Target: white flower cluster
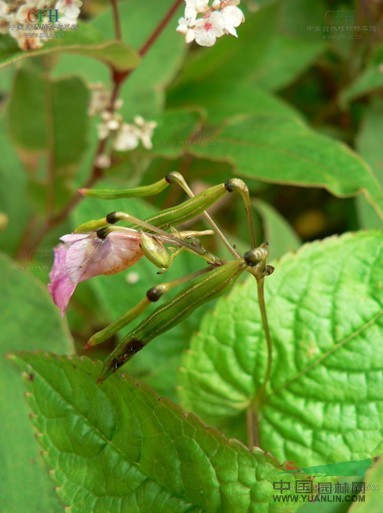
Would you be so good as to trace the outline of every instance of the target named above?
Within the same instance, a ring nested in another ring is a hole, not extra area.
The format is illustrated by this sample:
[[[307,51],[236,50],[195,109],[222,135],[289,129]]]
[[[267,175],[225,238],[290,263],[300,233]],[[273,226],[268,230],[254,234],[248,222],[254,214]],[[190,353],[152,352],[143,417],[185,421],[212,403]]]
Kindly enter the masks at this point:
[[[58,22],[62,25],[74,26],[77,22],[82,4],[82,0],[60,0],[56,1],[38,0],[29,0],[25,1],[17,0],[9,2],[0,1],[0,34],[5,34],[9,33],[18,43],[19,47],[23,50],[31,50],[41,48],[44,41],[51,39],[54,35],[54,30],[46,28],[47,23],[53,28],[55,23]],[[58,19],[55,19],[54,10],[58,10]]]
[[[209,47],[214,45],[217,39],[225,34],[229,34],[237,37],[236,29],[245,19],[243,13],[238,7],[240,0],[214,0],[210,7],[209,0],[185,0],[186,4],[184,17],[180,18],[178,23],[177,31],[185,36],[186,43],[190,43],[195,40],[198,45]]]
[[[88,114],[92,116],[100,115],[101,121],[97,127],[99,139],[104,140],[110,136],[112,141],[112,146],[114,150],[123,152],[136,149],[140,143],[147,149],[152,149],[152,136],[157,123],[153,121],[146,121],[140,116],[136,116],[133,123],[129,124],[124,122],[122,115],[116,112],[123,104],[121,99],[117,100],[113,107],[113,113],[110,108],[111,94],[103,84],[93,84],[89,86],[92,94],[88,110]],[[109,155],[101,154],[96,164],[101,168],[109,167],[110,163]]]

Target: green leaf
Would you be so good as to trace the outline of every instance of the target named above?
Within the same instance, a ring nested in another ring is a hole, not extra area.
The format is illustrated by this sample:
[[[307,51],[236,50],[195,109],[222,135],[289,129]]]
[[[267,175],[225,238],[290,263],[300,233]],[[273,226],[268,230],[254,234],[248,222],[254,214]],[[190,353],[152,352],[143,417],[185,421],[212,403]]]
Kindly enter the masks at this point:
[[[136,68],[140,62],[140,58],[134,50],[123,42],[106,40],[105,36],[100,32],[94,29],[91,25],[80,23],[77,31],[65,31],[62,38],[58,37],[47,42],[41,49],[35,50],[24,51],[19,48],[16,40],[9,36],[0,36],[0,67],[13,63],[26,58],[58,52],[65,52],[83,55],[89,57],[96,59],[120,71],[125,71]]]
[[[32,419],[39,434],[38,438],[43,448],[46,461],[59,488],[57,492],[73,513],[105,512],[112,513],[184,513],[228,513],[244,511],[261,513],[272,512],[294,512],[296,505],[283,506],[272,502],[274,480],[294,482],[294,475],[283,473],[274,458],[258,449],[250,452],[236,440],[228,441],[218,432],[205,426],[193,415],[187,414],[169,401],[159,398],[149,388],[122,375],[114,376],[101,386],[95,382],[101,366],[85,358],[66,358],[49,355],[22,353],[13,357],[25,372],[29,402],[34,414]]]
[[[183,155],[186,146],[190,145],[193,135],[199,130],[201,123],[201,117],[199,113],[180,109],[180,110],[165,111],[157,119],[158,124],[154,131],[152,140],[153,146],[153,153],[169,159],[174,159]]]
[[[300,239],[286,220],[269,204],[258,199],[254,202],[254,206],[261,216],[263,221],[264,233],[264,239],[268,241],[270,245],[270,254],[272,258],[277,258],[282,256],[286,253],[297,249],[300,247],[301,243]]]
[[[266,280],[266,301],[273,345],[273,359],[271,381],[267,386],[263,401],[259,396],[266,370],[266,345],[259,314],[255,281],[251,279],[234,289],[228,298],[220,299],[213,313],[204,317],[199,334],[193,337],[190,351],[185,355],[179,379],[181,400],[184,407],[195,412],[205,421],[223,429],[227,435],[245,437],[246,416],[253,419],[258,445],[274,454],[281,460],[293,461],[299,466],[316,465],[369,458],[382,452],[383,416],[382,381],[383,371],[383,304],[381,292],[383,280],[383,234],[379,232],[360,232],[305,245],[297,253],[286,255],[276,266],[276,272]]]
[[[83,82],[77,77],[67,77],[52,81],[48,79],[31,67],[20,69],[16,77],[13,91],[6,114],[6,118],[9,129],[9,134],[16,146],[30,152],[42,153],[46,158],[46,162],[40,161],[40,170],[30,174],[33,181],[30,188],[39,199],[38,204],[39,208],[46,205],[48,201],[51,205],[55,203],[56,208],[67,201],[68,195],[71,191],[71,180],[77,165],[82,158],[87,145],[88,125],[88,110],[89,92]]]
[[[381,186],[383,186],[383,163],[381,129],[383,122],[383,102],[380,98],[376,97],[367,108],[356,142],[356,148],[361,155],[370,166]],[[359,197],[357,200],[358,213],[361,226],[368,229],[381,228],[382,224],[382,220],[378,216],[371,206],[366,202],[365,198]]]
[[[44,349],[68,354],[73,351],[72,342],[67,329],[45,288],[35,279],[23,271],[21,267],[4,256],[0,254],[0,280],[2,285],[0,301],[2,316],[0,339],[1,354],[0,363],[0,416],[2,420],[2,427],[0,433],[0,510],[5,513],[21,512],[36,513],[63,513],[63,506],[54,494],[53,485],[42,463],[28,418],[28,411],[23,395],[23,388],[18,374],[3,355],[10,351]]]
[[[291,37],[280,33],[276,33],[260,62],[253,72],[251,80],[258,87],[274,91],[287,86],[291,83],[311,65],[326,48],[326,44],[322,40],[314,41],[307,38],[301,38]]]
[[[311,131],[301,122],[295,119],[270,115],[261,115],[240,119],[234,119],[220,126],[201,134],[190,150],[195,156],[208,158],[212,160],[227,161],[233,164],[236,173],[242,176],[253,178],[270,183],[278,183],[311,187],[323,187],[335,195],[342,197],[364,193],[379,215],[383,218],[383,192],[368,166],[353,152],[345,145]]]
[[[365,501],[355,502],[350,509],[350,513],[380,513],[383,499],[383,457],[381,456],[371,468],[367,471],[365,483],[365,488],[366,492],[364,498],[364,494],[361,494],[359,498],[361,499],[365,498]]]
[[[1,118],[0,123],[0,146],[1,150],[0,169],[0,178],[1,182],[0,193],[0,211],[8,217],[5,229],[0,230],[0,249],[10,254],[15,254],[30,214],[30,207],[28,203],[27,190],[26,184],[27,178],[25,171],[9,140],[8,134]]]
[[[383,87],[383,71],[382,67],[383,57],[383,46],[380,46],[377,50],[366,68],[340,95],[340,101],[343,106],[345,106],[350,102],[364,95],[380,89]]]
[[[214,77],[210,80],[205,80],[202,87],[195,87],[195,84],[187,84],[170,91],[168,101],[169,106],[184,107],[202,107],[207,112],[209,122],[217,124],[229,118],[236,117],[246,114],[270,114],[300,118],[300,114],[287,104],[273,95],[256,88],[250,85],[236,81],[225,80],[217,81]]]
[[[13,92],[8,108],[7,117],[10,133],[16,144],[29,151],[40,151],[47,150],[51,151],[55,168],[75,164],[81,157],[86,146],[88,94],[88,90],[80,79],[76,77],[68,77],[52,82],[46,79],[37,71],[30,68],[21,68],[16,77]]]

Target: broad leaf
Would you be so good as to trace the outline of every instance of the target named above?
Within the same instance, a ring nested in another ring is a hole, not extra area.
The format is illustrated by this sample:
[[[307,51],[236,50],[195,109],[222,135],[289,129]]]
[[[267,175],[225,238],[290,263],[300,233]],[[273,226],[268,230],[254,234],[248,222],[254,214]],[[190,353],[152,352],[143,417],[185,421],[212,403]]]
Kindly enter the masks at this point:
[[[339,197],[355,195],[363,191],[369,201],[374,207],[379,215],[383,218],[383,194],[382,189],[368,166],[345,145],[313,132],[301,122],[295,119],[270,115],[261,115],[240,119],[235,119],[200,135],[197,141],[191,146],[191,152],[196,156],[231,162],[239,175],[267,182],[297,185],[305,187],[323,187]]]
[[[186,414],[169,401],[160,398],[144,385],[134,382],[120,374],[114,376],[102,385],[95,383],[100,366],[85,358],[62,358],[49,355],[21,353],[14,357],[25,373],[29,401],[34,414],[32,418],[49,467],[58,486],[57,492],[73,513],[105,512],[112,513],[175,513],[227,513],[247,511],[254,513],[279,512],[294,512],[296,506],[273,503],[273,482],[282,479],[293,484],[294,475],[283,473],[274,458],[257,449],[250,453],[240,442],[226,440],[220,433],[203,425],[195,416]]]
[[[266,280],[266,301],[273,345],[272,375],[263,400],[259,396],[266,369],[266,346],[258,309],[255,279],[250,279],[233,290],[229,297],[219,301],[214,311],[203,319],[199,334],[193,337],[190,351],[185,355],[179,379],[182,404],[208,422],[223,429],[230,436],[236,434],[245,440],[246,416],[252,418],[259,446],[274,453],[279,459],[293,461],[299,466],[314,465],[369,458],[382,452],[383,416],[383,303],[381,291],[383,279],[383,236],[381,232],[360,232],[305,245],[295,254],[288,254],[277,264],[275,273]]]
[[[68,77],[52,81],[46,78],[31,67],[20,69],[16,77],[12,96],[8,105],[6,116],[10,136],[14,143],[23,150],[40,153],[46,157],[46,163],[41,166],[41,172],[30,173],[33,181],[31,190],[38,199],[39,207],[44,206],[49,202],[57,207],[66,202],[68,194],[71,189],[71,179],[76,166],[80,162],[87,145],[88,119],[87,108],[88,110],[89,93],[84,83],[77,77]]]
[[[121,71],[133,69],[138,66],[140,59],[136,52],[130,47],[123,42],[106,40],[104,35],[96,30],[91,26],[87,24],[79,24],[78,30],[65,32],[63,37],[58,37],[45,43],[41,49],[24,51],[19,48],[16,40],[9,36],[0,36],[0,66],[4,66],[26,58],[48,54],[54,52],[65,52],[83,55],[94,58],[116,69]]]
[[[265,89],[274,91],[285,87],[295,80],[305,69],[309,67],[326,48],[326,44],[319,39],[315,41],[310,40],[306,35],[305,39],[290,37],[280,33],[275,33],[274,37],[259,64],[253,72],[251,80],[258,87]]]
[[[1,357],[0,362],[0,416],[2,425],[0,432],[0,510],[5,513],[19,512],[38,513],[46,512],[53,513],[63,513],[63,506],[54,494],[54,486],[42,464],[40,456],[28,418],[28,412],[19,375],[4,357],[8,351],[44,349],[68,354],[74,350],[67,329],[46,290],[39,282],[22,270],[22,267],[4,256],[0,256],[0,277],[1,285],[0,308],[2,315],[0,338]]]
[[[300,114],[286,103],[269,93],[250,85],[236,81],[224,80],[218,81],[213,77],[212,79],[203,81],[203,87],[196,87],[195,84],[187,84],[173,90],[169,93],[168,104],[171,106],[197,107],[205,109],[210,123],[219,123],[229,118],[236,117],[246,114],[268,114],[300,118]]]

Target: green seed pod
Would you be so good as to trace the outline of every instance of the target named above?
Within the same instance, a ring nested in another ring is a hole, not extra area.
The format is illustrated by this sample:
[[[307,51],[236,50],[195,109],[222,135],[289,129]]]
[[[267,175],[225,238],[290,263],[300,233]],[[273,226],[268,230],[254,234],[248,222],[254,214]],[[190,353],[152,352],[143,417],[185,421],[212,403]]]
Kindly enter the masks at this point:
[[[141,248],[144,254],[148,260],[158,267],[162,269],[167,269],[171,263],[171,259],[168,252],[161,242],[160,242],[153,236],[148,235],[144,232],[141,232]]]
[[[205,275],[191,281],[188,287],[180,292],[176,296],[157,308],[134,329],[123,338],[117,347],[105,361],[98,381],[102,382],[131,358],[149,342],[164,332],[169,330],[186,318],[195,310],[204,303],[220,295],[233,285],[236,280],[247,267],[243,259],[238,259],[216,268]]]

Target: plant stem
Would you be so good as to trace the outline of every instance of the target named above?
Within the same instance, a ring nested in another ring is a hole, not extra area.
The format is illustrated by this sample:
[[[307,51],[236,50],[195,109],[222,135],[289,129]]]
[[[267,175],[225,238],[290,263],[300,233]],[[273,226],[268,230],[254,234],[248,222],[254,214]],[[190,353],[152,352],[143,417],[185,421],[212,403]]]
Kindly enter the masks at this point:
[[[30,244],[26,244],[21,247],[18,253],[18,258],[25,258],[38,246],[47,234],[64,220],[84,197],[77,191],[64,207],[58,212],[49,216],[40,228]],[[141,58],[147,53],[164,30],[178,8],[182,4],[183,0],[176,0],[155,28],[138,52]],[[90,176],[80,188],[91,188],[103,175],[103,170],[97,166],[97,160],[99,156],[103,154],[107,145],[108,137],[99,141],[92,160],[92,168]],[[123,84],[128,78],[134,70],[130,70],[122,72],[112,69],[112,76],[113,86],[109,108],[109,112],[113,113],[115,109],[115,103],[119,95],[120,90]],[[118,10],[117,0],[111,0],[113,13],[115,35],[117,40],[121,40],[121,33],[120,18]]]
[[[139,49],[139,54],[143,57],[151,47],[160,35],[184,0],[176,0],[154,30],[142,47]]]
[[[120,18],[118,9],[117,0],[111,0],[113,14],[113,18],[115,34],[117,40],[122,40],[122,35],[121,31]]]
[[[267,384],[270,380],[271,375],[272,359],[272,342],[268,322],[265,302],[264,293],[264,277],[257,279],[258,302],[261,315],[262,323],[266,339],[267,353],[267,364],[265,376],[264,381],[262,385],[259,393],[258,406],[262,402]]]

